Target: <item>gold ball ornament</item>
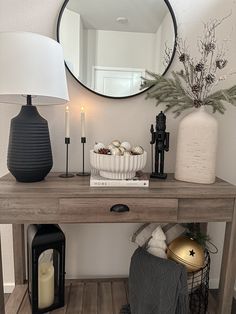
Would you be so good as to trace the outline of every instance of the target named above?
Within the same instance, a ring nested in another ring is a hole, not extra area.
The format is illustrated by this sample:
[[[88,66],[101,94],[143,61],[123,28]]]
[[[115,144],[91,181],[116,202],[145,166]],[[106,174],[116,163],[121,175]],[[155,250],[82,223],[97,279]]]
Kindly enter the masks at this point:
[[[182,264],[187,267],[187,272],[192,272],[197,271],[203,267],[205,259],[204,250],[202,246],[198,244],[195,240],[184,236],[181,236],[176,239],[169,244],[167,251],[167,257],[170,259]]]

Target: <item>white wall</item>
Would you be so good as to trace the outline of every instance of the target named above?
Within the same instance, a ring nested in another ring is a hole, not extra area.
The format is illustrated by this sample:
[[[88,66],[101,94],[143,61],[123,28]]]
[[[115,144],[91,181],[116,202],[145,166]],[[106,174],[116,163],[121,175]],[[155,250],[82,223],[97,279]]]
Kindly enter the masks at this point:
[[[96,30],[88,30],[84,29],[84,37],[87,51],[87,55],[84,61],[86,68],[87,77],[83,76],[83,81],[86,86],[92,86],[92,75],[94,70],[94,66],[125,68],[141,69],[145,71],[145,69],[153,69],[154,65],[155,43],[155,34],[127,32]]]
[[[83,82],[86,86],[91,87],[92,87],[92,80],[93,82],[92,75],[92,71],[94,64],[95,66],[96,54],[96,48],[97,50],[96,41],[96,30],[88,29],[84,29],[84,47],[83,52],[85,57],[84,60],[84,73]]]
[[[154,41],[155,35],[151,33],[120,32],[116,31],[107,31],[97,30],[97,44],[96,65],[101,66],[129,68],[135,68],[148,69],[153,68],[154,52]]]
[[[158,69],[158,73],[162,73],[166,70],[166,65],[164,61],[165,59],[165,52],[166,48],[172,49],[173,45],[174,37],[174,29],[172,26],[172,32],[169,31],[173,23],[171,15],[167,13],[162,22],[158,30],[156,35],[156,39],[158,44],[157,49],[156,47],[158,55],[159,53],[159,58],[156,59],[156,69]]]
[[[97,141],[109,142],[113,138],[125,139],[140,144],[149,152],[149,125],[155,121],[155,116],[161,108],[157,109],[153,102],[144,100],[145,94],[126,100],[115,100],[99,97],[84,89],[68,75],[71,113],[71,134],[72,138],[71,151],[71,169],[76,170],[81,167],[81,155],[79,119],[80,104],[85,104],[87,112],[87,133],[88,139],[87,150]],[[135,229],[135,225],[121,225],[104,225],[62,226],[66,233],[68,245],[67,250],[67,272],[69,276],[108,275],[116,275],[127,274],[130,256],[133,249],[132,245],[128,243],[128,238]],[[194,37],[201,34],[202,21],[224,16],[233,8],[233,16],[223,24],[220,36],[223,40],[232,31],[232,41],[229,46],[229,69],[236,68],[235,55],[236,55],[235,32],[232,28],[235,20],[235,2],[228,0],[211,0],[187,1],[181,0],[177,1],[171,0],[179,25],[179,34],[188,37],[190,44],[194,42]],[[52,0],[37,0],[33,1],[27,0],[9,0],[0,2],[0,31],[8,30],[20,30],[36,32],[53,37],[55,37],[56,21],[63,0],[58,1]],[[236,184],[235,158],[236,159],[235,131],[236,110],[230,108],[225,115],[218,117],[220,124],[220,133],[218,159],[218,174]],[[41,113],[49,120],[54,157],[54,170],[61,170],[64,165],[64,152],[62,148],[64,140],[64,108],[60,106],[40,109]],[[167,171],[174,171],[176,133],[178,122],[169,113],[168,117],[168,129],[171,133],[171,149],[167,155]],[[7,226],[2,231],[2,235],[5,239],[3,244],[4,258],[4,274],[5,282],[12,282],[12,266],[10,262],[9,253],[11,249],[9,243],[10,232]],[[215,243],[220,247],[223,239],[223,227],[216,224],[211,224],[209,230]],[[0,118],[0,126],[19,111],[15,107],[9,115],[7,106],[3,106]],[[212,257],[212,278],[217,284],[220,254]],[[7,128],[4,129],[1,134],[1,159],[5,165],[5,152],[7,144],[6,136]],[[233,76],[224,84],[228,86],[234,84],[235,80]],[[146,169],[150,171],[150,158]],[[176,60],[172,68],[179,66]],[[197,53],[196,45],[192,51]]]
[[[10,292],[14,286],[13,258],[12,241],[12,229],[11,225],[0,225],[0,232],[2,240],[2,249],[4,256],[3,260],[4,276],[4,286],[6,292]],[[16,111],[16,107],[14,106],[0,105],[0,138],[1,136],[0,143],[0,176],[1,176],[7,173],[6,160],[7,150],[7,146],[9,134],[9,130],[10,118]]]
[[[174,32],[173,23],[170,13],[166,14],[156,34],[152,33],[125,32],[119,31],[95,30],[84,28],[82,19],[78,13],[65,9],[61,22],[60,40],[64,48],[64,53],[67,64],[74,74],[82,80],[87,86],[91,86],[91,76],[94,66],[141,69],[154,70],[158,73],[163,73],[166,67],[164,64],[165,50],[165,45],[170,48],[173,47],[174,37]]]
[[[84,58],[84,49],[80,47],[83,47],[83,44],[85,40],[84,37],[84,26],[82,18],[80,16],[79,31],[79,54],[79,79],[83,78],[84,76],[84,66],[83,62]]]
[[[76,77],[80,77],[81,60],[79,52],[80,47],[81,35],[80,37],[81,32],[81,28],[82,22],[79,14],[68,9],[65,9],[61,21],[61,25],[60,40],[63,46],[63,50],[66,62],[70,70],[74,73]]]
[[[73,11],[66,8],[64,11],[61,21],[60,34],[59,33],[60,39],[61,44],[62,42],[64,56],[68,67],[76,77],[80,79],[84,77],[84,40],[85,42],[84,33],[84,27],[83,22],[81,17],[78,13]]]

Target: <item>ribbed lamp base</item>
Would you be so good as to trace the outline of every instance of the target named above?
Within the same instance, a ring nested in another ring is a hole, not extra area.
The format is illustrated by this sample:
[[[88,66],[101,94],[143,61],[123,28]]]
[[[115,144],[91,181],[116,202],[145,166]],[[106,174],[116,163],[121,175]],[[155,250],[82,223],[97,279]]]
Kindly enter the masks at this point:
[[[9,170],[16,180],[22,182],[35,182],[43,180],[50,171],[53,164],[51,146],[48,125],[47,121],[42,117],[40,115],[36,107],[31,105],[22,106],[20,113],[16,117],[11,120],[10,136],[9,141],[7,166]]]

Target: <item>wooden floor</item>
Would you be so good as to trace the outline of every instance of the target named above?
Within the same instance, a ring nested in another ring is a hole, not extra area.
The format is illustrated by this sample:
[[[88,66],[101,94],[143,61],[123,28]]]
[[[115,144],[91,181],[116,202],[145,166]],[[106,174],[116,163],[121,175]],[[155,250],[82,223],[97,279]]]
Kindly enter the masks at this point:
[[[66,303],[65,307],[51,312],[49,313],[58,314],[120,314],[120,310],[123,305],[128,303],[128,283],[127,279],[104,279],[102,280],[75,280],[67,281],[66,286]],[[6,314],[31,314],[31,310],[28,298],[27,289],[27,285],[17,286],[16,287],[11,295],[5,295],[6,307]],[[208,314],[216,314],[216,308],[212,296],[209,297],[209,309]],[[234,299],[232,314],[236,314],[236,302]],[[214,296],[217,292],[213,291]]]
[[[53,314],[120,314],[120,310],[123,305],[127,303],[127,279],[121,279],[107,280],[93,280],[79,281],[75,280],[66,282],[66,305],[64,308],[52,311]],[[31,314],[31,310],[27,292],[27,287],[25,286],[17,286],[8,299],[6,305],[6,314]]]
[[[236,300],[234,297],[232,306],[232,310],[231,314],[236,314]],[[212,295],[216,298],[218,294],[218,290],[214,289],[216,290],[211,290],[211,295]]]

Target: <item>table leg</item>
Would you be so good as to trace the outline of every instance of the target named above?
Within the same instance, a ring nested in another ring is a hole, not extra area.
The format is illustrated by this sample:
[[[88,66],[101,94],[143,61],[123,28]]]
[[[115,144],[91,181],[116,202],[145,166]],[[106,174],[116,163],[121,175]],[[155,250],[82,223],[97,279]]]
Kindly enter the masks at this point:
[[[13,246],[14,262],[15,282],[16,285],[20,284],[21,285],[25,283],[26,278],[25,251],[24,230],[24,225],[20,224],[14,224],[12,225],[13,233]]]
[[[235,201],[234,210],[232,222],[227,222],[226,225],[223,254],[222,261],[221,269],[220,284],[219,291],[219,295],[218,314],[230,314],[232,305],[234,286],[235,282],[236,266],[236,199]]]
[[[207,235],[208,222],[207,224],[207,222],[205,223],[200,223],[200,230],[203,234]]]
[[[0,312],[1,314],[5,314],[4,296],[3,283],[3,276],[2,265],[2,261],[1,244],[1,234],[0,236]]]

